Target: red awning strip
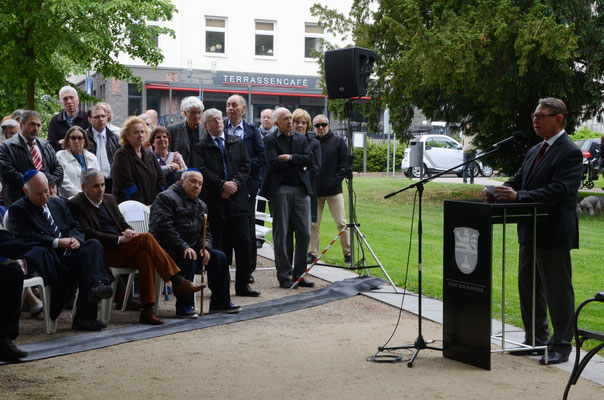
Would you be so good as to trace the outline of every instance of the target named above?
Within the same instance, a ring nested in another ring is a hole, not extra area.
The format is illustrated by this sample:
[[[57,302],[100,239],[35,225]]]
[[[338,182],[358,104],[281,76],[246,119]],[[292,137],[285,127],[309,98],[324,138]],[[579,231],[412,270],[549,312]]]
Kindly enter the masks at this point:
[[[252,95],[270,95],[285,96],[306,97],[323,98],[327,96],[320,94],[296,93],[269,92],[255,91],[251,91]],[[202,92],[217,93],[236,93],[247,94],[249,90],[243,90],[238,88],[234,88],[230,90],[216,89],[210,89],[204,88]],[[161,84],[147,84],[145,89],[169,90],[169,85]],[[190,87],[186,88],[174,86],[172,88],[173,91],[188,91],[197,92],[200,90],[198,89]]]

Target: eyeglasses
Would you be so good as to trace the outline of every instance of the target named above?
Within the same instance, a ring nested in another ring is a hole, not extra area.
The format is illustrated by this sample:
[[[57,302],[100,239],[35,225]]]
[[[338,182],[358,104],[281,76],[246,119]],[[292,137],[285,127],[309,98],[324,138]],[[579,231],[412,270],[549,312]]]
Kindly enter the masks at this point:
[[[555,116],[559,115],[557,114],[546,114],[538,113],[534,113],[530,115],[532,120],[538,119],[536,120],[541,120],[546,117]]]
[[[84,140],[84,137],[82,136],[70,136],[69,139],[74,141],[79,140]]]
[[[318,123],[313,125],[315,126],[313,127],[318,128],[324,128],[328,126],[330,124],[326,123]]]

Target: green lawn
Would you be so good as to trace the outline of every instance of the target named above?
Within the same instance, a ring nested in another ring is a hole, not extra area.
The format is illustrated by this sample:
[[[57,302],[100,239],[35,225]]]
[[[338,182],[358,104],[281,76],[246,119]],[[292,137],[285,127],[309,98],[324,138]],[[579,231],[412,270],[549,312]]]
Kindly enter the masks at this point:
[[[386,201],[383,196],[397,189],[408,185],[411,181],[406,179],[355,177],[356,209],[360,229],[395,283],[403,287],[410,236],[412,231],[410,261],[407,287],[411,290],[417,290],[417,243],[416,226],[410,227],[413,208],[414,190],[406,191]],[[481,199],[482,186],[430,182],[425,186],[423,210],[423,289],[425,294],[442,300],[442,274],[443,199]],[[580,216],[580,249],[571,251],[573,263],[573,280],[577,305],[583,300],[604,289],[604,281],[601,274],[604,270],[600,257],[602,253],[600,236],[604,231],[604,217],[594,217]],[[506,322],[522,327],[519,309],[517,289],[517,239],[515,227],[508,225],[506,247]],[[493,315],[498,319],[501,314],[501,226],[495,226],[493,244]],[[588,328],[604,331],[604,307],[589,307],[582,312],[582,320]],[[321,244],[324,249],[338,232],[326,206],[321,227]],[[342,265],[342,255],[340,245],[336,244],[326,255],[326,261]],[[381,275],[380,269],[374,269],[371,274]]]

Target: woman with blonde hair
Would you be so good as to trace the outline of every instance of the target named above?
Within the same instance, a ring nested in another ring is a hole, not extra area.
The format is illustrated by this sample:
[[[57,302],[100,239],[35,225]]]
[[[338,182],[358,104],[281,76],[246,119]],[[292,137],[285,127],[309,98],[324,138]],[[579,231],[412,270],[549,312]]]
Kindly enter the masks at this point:
[[[128,200],[135,200],[147,205],[151,205],[157,194],[165,189],[166,183],[164,175],[154,154],[143,147],[148,135],[147,126],[143,120],[137,117],[130,117],[125,122],[120,133],[119,143],[122,147],[116,151],[111,169],[113,184],[112,192],[118,203]]]

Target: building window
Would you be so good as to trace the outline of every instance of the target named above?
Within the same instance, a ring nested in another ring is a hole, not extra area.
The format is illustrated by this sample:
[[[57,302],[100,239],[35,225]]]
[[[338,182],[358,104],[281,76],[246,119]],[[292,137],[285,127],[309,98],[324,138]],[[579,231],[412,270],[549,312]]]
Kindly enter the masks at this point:
[[[142,113],[141,108],[142,110],[142,94],[137,84],[128,84],[128,116],[138,115]]]
[[[205,21],[206,25],[206,31],[205,42],[206,40],[205,51],[208,53],[215,53],[224,54],[225,50],[226,18],[206,17]]]
[[[265,22],[255,21],[255,55],[260,56],[274,56],[274,22]]]
[[[312,50],[319,52],[323,52],[322,40],[324,36],[324,29],[315,23],[305,23],[305,35],[304,58],[314,58],[312,54]]]

